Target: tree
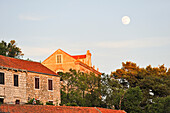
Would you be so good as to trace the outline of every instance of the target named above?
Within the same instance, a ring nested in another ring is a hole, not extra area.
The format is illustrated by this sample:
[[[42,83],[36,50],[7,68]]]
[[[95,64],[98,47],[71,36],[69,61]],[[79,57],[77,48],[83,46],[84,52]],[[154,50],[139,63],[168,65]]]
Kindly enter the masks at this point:
[[[161,65],[157,67],[153,67],[150,65],[145,68],[140,68],[140,67],[135,64],[137,63],[129,62],[125,62],[127,63],[122,63],[122,67],[121,69],[117,69],[114,73],[113,71],[111,76],[117,79],[120,79],[125,81],[127,80],[130,86],[130,87],[134,87],[139,86],[143,93],[143,98],[140,104],[141,107],[143,108],[148,104],[152,103],[152,99],[153,101],[155,98],[164,97],[168,97],[166,96],[170,95],[170,69],[166,70],[168,69],[163,65]],[[121,85],[123,83],[122,81]]]
[[[122,99],[125,92],[124,88],[123,87],[119,82],[119,81],[113,78],[109,75],[104,74],[102,75],[101,86],[101,92],[103,100],[104,106],[102,107],[112,108],[113,110],[113,105],[115,109],[121,109],[121,105],[120,107]]]
[[[0,55],[2,55],[12,57],[17,57],[18,58],[24,55],[19,47],[16,46],[16,41],[15,40],[11,40],[10,43],[7,44],[6,42],[2,40],[0,44]]]
[[[141,107],[140,106],[140,102],[141,104],[143,94],[142,93],[141,89],[138,87],[134,87],[136,88],[129,88],[125,94],[123,100],[122,105],[122,109],[126,111],[128,113],[141,113],[142,111]]]
[[[170,111],[170,96],[165,97],[155,98],[152,103],[148,104],[147,105],[145,109],[145,112],[150,113],[169,113]]]
[[[170,80],[170,76],[161,77],[157,76],[148,76],[144,78],[144,80],[143,78],[139,84],[139,86],[142,90],[144,94],[144,96],[143,100],[141,104],[141,106],[144,106],[148,104],[152,100],[155,98],[162,97],[168,97],[166,96],[170,95],[170,88],[168,84],[169,84]]]
[[[70,69],[70,71],[65,73],[60,73],[62,81],[61,94],[61,104],[70,105],[87,106],[91,107],[92,106],[100,106],[101,102],[101,97],[100,82],[101,80],[99,76],[97,76],[93,73],[89,73],[89,74],[74,70]]]
[[[7,48],[7,43],[2,40],[0,44],[0,55],[2,55],[6,56]]]

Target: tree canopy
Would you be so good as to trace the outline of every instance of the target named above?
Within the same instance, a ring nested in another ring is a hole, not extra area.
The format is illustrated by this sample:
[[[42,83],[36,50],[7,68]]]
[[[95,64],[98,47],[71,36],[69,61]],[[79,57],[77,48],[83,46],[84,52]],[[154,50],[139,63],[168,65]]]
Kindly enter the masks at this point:
[[[0,55],[2,55],[6,56],[19,58],[24,55],[19,47],[17,47],[16,42],[15,40],[12,40],[8,43],[6,43],[6,42],[2,40],[0,43]]]
[[[70,69],[70,72],[62,73],[59,74],[62,75],[61,80],[62,78],[61,97],[61,104],[69,105],[86,106],[91,106],[89,107],[96,106],[101,106],[101,100],[100,87],[101,89],[100,82],[100,77],[95,75],[96,74],[92,73],[89,74],[78,71],[78,72],[74,70]]]
[[[141,108],[145,108],[149,109],[150,108],[146,106],[152,106],[153,103],[159,101],[153,101],[156,100],[158,98],[165,98],[169,96],[170,94],[170,69],[168,69],[163,65],[161,65],[157,67],[153,67],[150,65],[145,68],[141,68],[134,63],[132,62],[128,62],[124,63],[123,61],[122,66],[122,68],[120,69],[115,70],[117,71],[112,72],[111,76],[117,79],[125,80],[123,81],[127,80],[129,84],[129,87],[139,87],[141,90],[143,94],[142,101],[141,99],[140,106]],[[122,82],[121,84],[123,84]],[[157,109],[153,109],[155,110]],[[154,111],[156,112],[158,111]]]
[[[61,98],[61,105],[65,104],[66,105],[86,106],[91,107],[95,106],[108,108],[113,109],[119,109],[124,110],[128,113],[144,113],[146,112],[165,113],[170,111],[170,105],[169,101],[170,91],[170,69],[168,69],[163,65],[156,67],[148,66],[145,68],[141,68],[132,62],[122,63],[122,68],[117,70],[110,75],[104,73],[100,76],[96,76],[95,74],[91,73],[84,73],[79,71],[71,70],[65,73],[61,73],[62,77]]]

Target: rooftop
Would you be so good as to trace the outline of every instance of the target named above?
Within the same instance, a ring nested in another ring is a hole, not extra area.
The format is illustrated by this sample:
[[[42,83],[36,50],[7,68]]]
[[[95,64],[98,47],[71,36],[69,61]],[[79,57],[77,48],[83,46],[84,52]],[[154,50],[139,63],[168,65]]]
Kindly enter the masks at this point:
[[[29,72],[34,72],[39,73],[52,75],[56,75],[56,73],[55,73],[40,63],[38,62],[36,62],[24,60],[13,58],[0,55],[0,66],[2,67],[9,68],[18,69],[25,70]]]
[[[121,110],[115,110],[95,107],[81,107],[65,106],[59,106],[43,105],[1,105],[0,108],[0,112],[4,112],[17,113],[126,113],[125,111]]]

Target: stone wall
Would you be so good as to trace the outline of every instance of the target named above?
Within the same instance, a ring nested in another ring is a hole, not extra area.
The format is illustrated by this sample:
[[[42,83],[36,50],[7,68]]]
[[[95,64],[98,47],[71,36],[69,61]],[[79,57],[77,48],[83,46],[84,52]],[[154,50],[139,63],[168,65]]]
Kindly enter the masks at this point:
[[[4,99],[4,103],[11,104],[15,104],[15,101],[18,100],[20,101],[20,104],[24,104],[28,102],[30,99],[34,98],[38,99],[44,103],[42,104],[44,104],[49,101],[54,101],[52,102],[56,105],[59,105],[60,101],[60,77],[49,75],[34,73],[18,71],[11,70],[5,69],[0,69],[0,73],[4,73],[5,79],[5,84],[0,84],[0,98],[2,98]],[[51,79],[53,82],[53,90],[48,90],[48,79]],[[35,89],[35,77],[39,77],[39,89]],[[14,86],[14,74],[18,75],[18,86]]]
[[[27,102],[26,93],[26,73],[21,71],[17,71],[5,69],[0,69],[0,72],[3,73],[4,73],[5,78],[5,82],[4,86],[3,84],[0,84],[0,98],[4,98],[4,103],[11,104],[15,104],[16,99],[17,100],[20,100],[20,103],[23,104]],[[14,86],[14,74],[18,75],[18,86]]]
[[[53,104],[58,105],[59,105],[60,101],[60,77],[48,75],[41,74],[35,73],[27,73],[27,94],[28,100],[34,98],[38,99],[39,100],[45,104],[48,101],[53,101]],[[53,90],[48,90],[48,79],[52,79],[53,83]],[[38,77],[39,79],[39,89],[35,89],[35,77]]]

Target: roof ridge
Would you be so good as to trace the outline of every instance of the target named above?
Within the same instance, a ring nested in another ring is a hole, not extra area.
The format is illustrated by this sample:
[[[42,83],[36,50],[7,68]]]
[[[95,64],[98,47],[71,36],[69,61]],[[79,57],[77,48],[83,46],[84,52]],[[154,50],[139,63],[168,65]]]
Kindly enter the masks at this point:
[[[95,107],[94,108],[100,113],[102,113],[100,110]]]
[[[1,55],[0,56],[5,57],[12,59],[14,59],[26,61],[31,62],[39,63],[41,62],[35,61],[30,61],[23,59],[16,58],[7,56]]]
[[[84,64],[84,65],[81,65],[85,67],[86,66],[93,70],[96,71],[101,74],[101,72],[98,71],[92,67],[79,60],[75,60],[83,64]],[[84,65],[85,65],[85,66]]]
[[[45,66],[41,63],[39,62],[30,61],[14,58],[8,57],[1,55],[0,54],[0,59],[1,63],[0,61],[0,66],[4,67],[13,68],[25,70],[35,72],[50,74],[57,75],[56,73]]]

